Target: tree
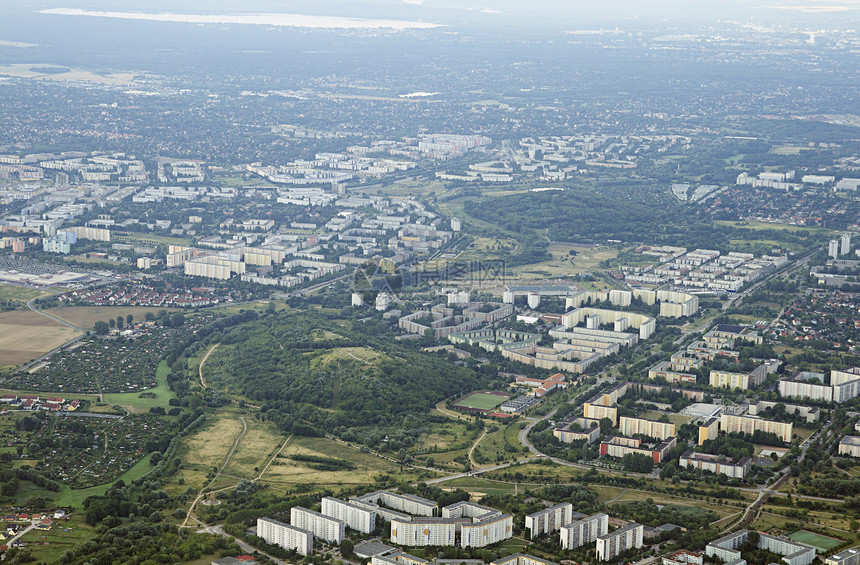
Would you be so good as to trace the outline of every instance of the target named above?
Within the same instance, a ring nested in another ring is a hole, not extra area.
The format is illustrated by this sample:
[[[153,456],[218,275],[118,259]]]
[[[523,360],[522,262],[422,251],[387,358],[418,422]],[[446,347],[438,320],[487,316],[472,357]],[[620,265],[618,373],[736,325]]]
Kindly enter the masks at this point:
[[[106,335],[109,333],[110,327],[107,322],[101,321],[97,321],[94,326],[94,330],[97,335]]]
[[[116,320],[116,324],[118,329],[122,330],[124,325],[124,318],[121,316],[117,316]]]
[[[348,558],[352,557],[354,553],[354,544],[351,540],[347,539],[343,539],[340,544],[340,549],[342,557]]]
[[[110,328],[114,328],[116,324],[116,320],[115,320],[112,318],[108,320],[108,323]]]
[[[134,317],[133,318],[133,314],[128,314],[126,318],[126,324],[130,326],[131,325],[132,325]]]

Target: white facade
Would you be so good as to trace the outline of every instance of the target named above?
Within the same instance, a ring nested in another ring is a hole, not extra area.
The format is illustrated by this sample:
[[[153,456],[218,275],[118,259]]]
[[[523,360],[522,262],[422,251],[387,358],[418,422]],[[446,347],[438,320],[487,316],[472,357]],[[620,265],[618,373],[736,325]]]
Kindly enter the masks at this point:
[[[314,511],[301,507],[293,507],[291,510],[291,524],[296,527],[310,531],[315,536],[333,544],[338,544],[345,538],[345,524],[343,521],[328,517]]]
[[[430,523],[404,521],[395,519],[391,521],[390,534],[390,539],[392,543],[405,546],[455,546],[456,529],[457,524],[455,520],[440,520]]]
[[[599,535],[596,540],[596,549],[599,561],[607,561],[613,559],[622,553],[630,549],[641,548],[643,544],[644,530],[644,526],[636,523],[631,523],[613,532],[603,535]]]
[[[461,547],[484,547],[512,537],[513,533],[512,524],[512,516],[508,514],[469,524],[463,524],[461,527]]]
[[[529,530],[531,539],[533,539],[543,534],[548,534],[560,529],[572,522],[573,508],[571,503],[561,503],[541,511],[525,516],[525,527]]]
[[[574,522],[561,528],[560,536],[562,548],[568,550],[590,543],[595,542],[598,536],[602,536],[608,534],[608,515],[604,513],[598,513]]]
[[[258,518],[257,523],[257,535],[268,543],[273,544],[288,550],[295,550],[301,555],[305,556],[313,554],[313,534],[309,531],[286,524],[279,521],[267,518]]]
[[[331,497],[324,497],[322,500],[322,514],[329,517],[342,521],[351,529],[367,534],[371,533],[375,529],[376,519],[376,513],[372,511],[357,506],[345,501]]]

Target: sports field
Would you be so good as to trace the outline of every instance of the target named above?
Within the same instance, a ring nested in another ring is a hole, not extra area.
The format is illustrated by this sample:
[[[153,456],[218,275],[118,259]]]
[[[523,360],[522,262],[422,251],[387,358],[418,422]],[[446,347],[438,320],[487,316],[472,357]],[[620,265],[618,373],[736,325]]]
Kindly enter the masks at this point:
[[[835,538],[826,536],[805,530],[799,530],[787,536],[789,539],[815,547],[819,553],[824,553],[845,543],[845,541]]]
[[[510,397],[509,395],[499,392],[474,392],[454,403],[455,407],[473,410],[484,411],[492,410]]]

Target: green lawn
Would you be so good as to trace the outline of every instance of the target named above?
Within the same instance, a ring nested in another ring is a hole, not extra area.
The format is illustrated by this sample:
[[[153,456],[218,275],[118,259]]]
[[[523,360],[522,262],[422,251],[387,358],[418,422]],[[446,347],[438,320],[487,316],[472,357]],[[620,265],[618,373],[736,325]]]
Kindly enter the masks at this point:
[[[845,543],[845,540],[841,540],[836,538],[826,536],[805,530],[799,530],[787,536],[789,539],[815,547],[819,553],[824,553]]]
[[[34,298],[38,298],[54,294],[56,291],[48,291],[23,287],[9,284],[0,284],[0,300],[6,300],[21,303],[25,303]]]
[[[110,485],[117,481],[110,481],[112,482],[83,489],[71,489],[64,485],[62,486],[58,496],[51,493],[46,494],[45,497],[54,495],[57,506],[66,507],[73,507],[78,510],[83,509],[83,501],[90,496],[98,496],[104,494]],[[142,476],[148,472],[153,468],[149,461],[149,456],[145,456],[136,464],[117,479],[128,483]]]
[[[121,393],[110,393],[104,395],[104,402],[108,405],[113,405],[117,404],[122,406],[134,413],[141,413],[148,412],[149,408],[156,406],[161,406],[167,409],[169,400],[175,397],[175,394],[169,390],[167,383],[167,376],[170,370],[166,360],[162,360],[159,364],[156,371],[156,378],[157,386],[143,392],[155,394],[155,398],[144,397],[140,397],[141,392]]]
[[[457,407],[483,410],[492,410],[510,397],[508,395],[502,396],[495,394],[480,392],[475,392],[460,400],[453,404]]]

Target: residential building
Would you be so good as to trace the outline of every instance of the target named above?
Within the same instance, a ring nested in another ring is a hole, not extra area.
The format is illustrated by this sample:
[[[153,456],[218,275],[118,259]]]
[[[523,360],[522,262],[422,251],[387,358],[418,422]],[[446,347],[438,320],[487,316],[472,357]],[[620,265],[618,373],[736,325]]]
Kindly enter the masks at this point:
[[[518,553],[499,558],[488,565],[558,565],[557,563],[533,556]]]
[[[758,549],[764,549],[782,555],[782,561],[788,565],[809,565],[816,557],[816,550],[812,547],[781,536],[774,536],[760,532],[759,536]],[[748,540],[749,530],[740,530],[708,543],[705,554],[709,557],[717,557],[726,562],[731,562],[741,558],[741,553],[738,549]]]
[[[712,370],[710,373],[709,382],[710,386],[714,387],[734,389],[741,389],[746,390],[750,388],[749,375],[745,373],[737,373],[733,372]]]
[[[705,422],[699,425],[698,438],[698,445],[703,445],[705,441],[715,439],[718,437],[720,418],[714,417],[709,419]]]
[[[342,521],[350,528],[357,531],[368,534],[372,532],[375,528],[376,522],[376,512],[363,508],[346,501],[331,497],[324,497],[322,500],[322,514]]]
[[[748,473],[752,465],[752,461],[749,457],[745,457],[736,462],[729,458],[690,451],[686,451],[679,459],[680,467],[696,469],[702,471],[709,471],[715,474],[724,474],[732,478],[737,478],[744,479]]]
[[[839,455],[845,455],[853,457],[860,457],[860,436],[855,436],[845,435],[840,441],[838,451]]]
[[[783,441],[787,443],[791,442],[792,438],[792,423],[779,422],[751,416],[727,414],[722,414],[720,418],[720,426],[721,430],[727,433],[740,432],[751,435],[756,431],[762,431],[768,433],[774,433]]]
[[[529,532],[530,538],[533,539],[544,534],[549,534],[572,522],[574,513],[572,503],[560,503],[540,511],[530,514],[525,517],[525,527]]]
[[[696,553],[685,550],[679,550],[667,556],[662,556],[662,565],[703,565],[703,557],[701,553]]]
[[[824,558],[825,565],[860,565],[860,548],[854,547],[843,551],[837,554]]]
[[[402,512],[413,515],[424,516],[436,516],[438,509],[438,504],[434,501],[413,495],[395,493],[388,491],[377,491],[350,499],[353,503],[357,501],[381,505]]]
[[[290,520],[292,525],[309,531],[314,534],[314,536],[334,544],[338,544],[345,538],[345,523],[340,520],[326,516],[322,514],[306,508],[296,506],[291,508],[291,513]]]
[[[640,439],[624,437],[614,437],[607,441],[601,442],[600,449],[600,455],[621,458],[628,454],[637,453],[651,457],[655,463],[661,463],[668,453],[675,446],[677,442],[675,437],[670,437],[655,447],[651,447],[643,445]]]
[[[461,524],[461,547],[484,547],[508,539],[513,535],[512,517],[509,513],[503,515],[495,516],[468,524]]]
[[[664,440],[675,435],[675,424],[668,422],[661,422],[639,418],[621,417],[619,421],[618,427],[621,434],[628,437],[633,435],[640,434],[657,439]]]
[[[595,442],[600,436],[599,420],[594,420],[580,417],[554,428],[553,434],[556,438],[565,443],[571,443],[575,441],[584,440],[590,444]]]
[[[560,533],[560,540],[563,549],[568,550],[587,544],[595,542],[598,536],[605,535],[608,533],[608,515],[604,513],[598,513],[577,520],[561,528]]]
[[[455,538],[459,519],[444,519],[440,518],[432,522],[415,522],[398,519],[391,520],[390,537],[392,543],[404,546],[454,546],[456,542]]]
[[[428,565],[430,562],[424,559],[399,551],[398,551],[385,555],[374,555],[371,559],[371,565]]]
[[[596,536],[596,548],[598,559],[602,561],[609,561],[628,550],[642,547],[644,534],[644,526],[640,524],[633,522],[610,533]]]
[[[266,518],[258,518],[257,523],[257,535],[268,543],[273,544],[288,550],[296,550],[298,554],[305,556],[313,554],[313,534],[309,531],[272,519]]]

